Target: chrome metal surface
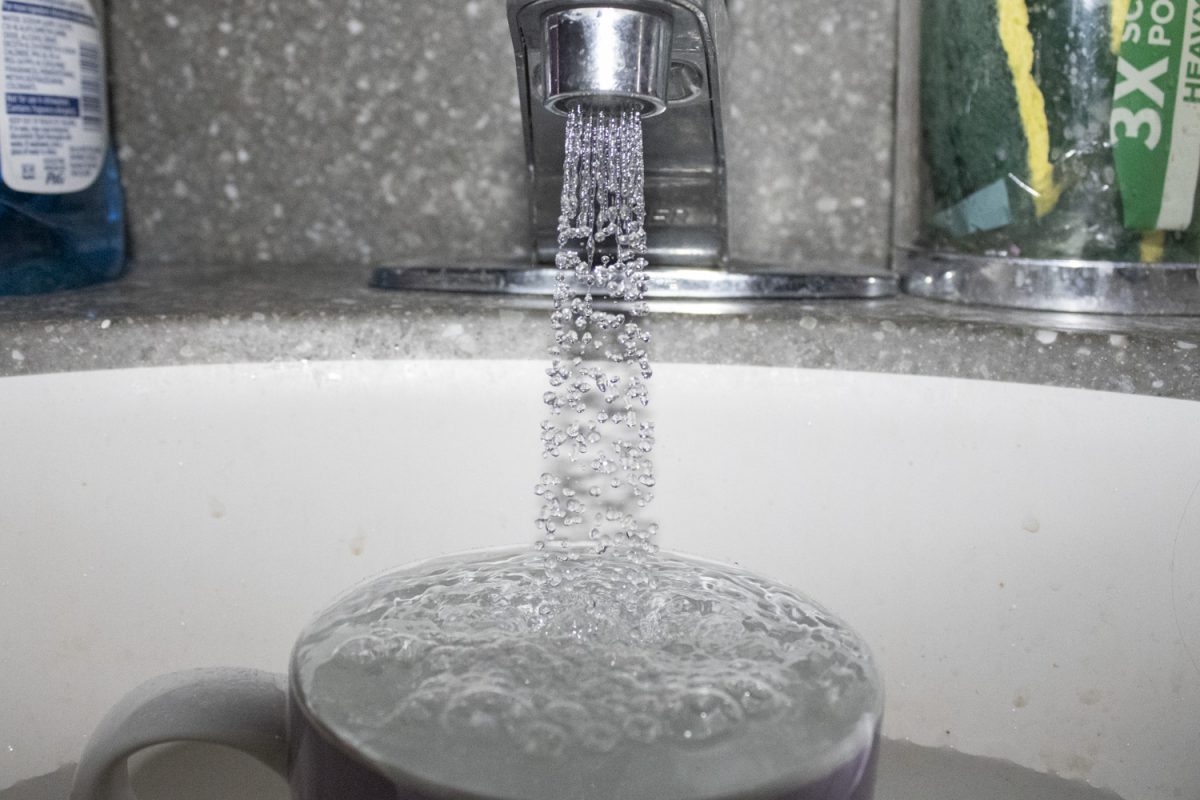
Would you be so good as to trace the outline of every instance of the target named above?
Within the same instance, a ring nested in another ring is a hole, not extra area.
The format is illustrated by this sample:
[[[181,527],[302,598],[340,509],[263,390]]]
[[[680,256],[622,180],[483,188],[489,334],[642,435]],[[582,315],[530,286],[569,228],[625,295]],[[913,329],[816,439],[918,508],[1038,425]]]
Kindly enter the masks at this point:
[[[729,270],[723,108],[721,100],[721,66],[730,25],[724,0],[508,0],[508,13],[516,60],[531,189],[534,264],[527,268],[399,266],[377,268],[370,285],[383,289],[550,296],[556,287],[555,259],[563,177],[564,123],[560,115],[581,99],[600,106],[637,102],[647,116],[644,127],[647,253],[649,282],[646,297],[653,300],[696,300],[716,309],[721,301],[765,299],[884,298],[899,292],[894,275]]]
[[[896,268],[904,274],[903,287],[907,293],[921,297],[963,303],[1052,311],[1119,314],[1164,315],[1200,315],[1200,264],[1151,264],[1073,260],[1049,260],[957,255],[902,248],[896,252]]]
[[[572,43],[600,48],[609,34],[617,35],[616,19],[638,20],[632,42],[646,43],[658,29],[648,18],[670,19],[669,49],[659,65],[632,70],[639,82],[666,68],[666,112],[644,120],[648,259],[655,267],[724,267],[728,259],[723,102],[721,96],[721,71],[730,28],[724,0],[508,0],[508,13],[516,59],[527,157],[531,178],[531,216],[536,264],[552,264],[557,250],[557,226],[560,209],[564,147],[564,119],[545,106],[562,92],[615,69],[599,66],[607,58],[619,62],[629,56],[611,52],[584,54],[548,54],[543,22],[552,18],[581,20],[600,11],[614,23],[570,39]],[[553,46],[566,44],[561,29]],[[657,103],[661,98],[661,85],[653,90]],[[603,90],[597,90],[598,102],[606,102]]]
[[[671,43],[673,16],[669,3],[661,2],[644,9],[613,7],[570,8],[546,14],[542,19],[542,47],[545,105],[552,112],[565,116],[577,104],[584,101],[593,106],[612,107],[635,107],[646,117],[666,111],[668,100],[668,80],[671,69]]]
[[[888,275],[796,274],[766,272],[740,272],[723,270],[674,268],[649,270],[646,297],[653,300],[671,299],[712,301],[768,299],[877,298],[895,295],[898,289],[895,277]],[[402,290],[508,294],[524,296],[550,296],[556,285],[557,270],[553,268],[500,268],[480,266],[464,266],[449,268],[415,265],[403,267],[379,267],[373,274],[371,285],[377,288]],[[597,299],[604,299],[604,292],[596,292]]]

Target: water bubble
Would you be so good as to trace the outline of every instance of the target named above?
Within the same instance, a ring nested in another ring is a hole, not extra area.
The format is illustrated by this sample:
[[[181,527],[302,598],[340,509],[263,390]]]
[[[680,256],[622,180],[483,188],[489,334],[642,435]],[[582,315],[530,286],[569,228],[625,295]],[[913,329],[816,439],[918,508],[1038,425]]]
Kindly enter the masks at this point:
[[[449,691],[440,687],[424,687],[414,691],[401,701],[394,715],[394,720],[399,723],[420,723],[433,721],[439,718],[446,703],[449,698]]]
[[[549,758],[555,758],[561,756],[569,743],[569,735],[561,728],[550,723],[542,722],[533,722],[518,729],[515,736],[525,754]]]
[[[662,731],[662,724],[656,717],[642,713],[634,713],[625,717],[622,723],[622,732],[632,741],[643,744],[650,744],[658,739]]]
[[[699,617],[694,628],[693,635],[696,641],[702,642],[711,647],[727,647],[737,645],[745,636],[747,631],[743,620],[733,617],[722,615],[708,615]]]
[[[380,665],[388,654],[388,647],[385,641],[376,636],[370,635],[365,635],[349,639],[340,645],[335,652],[335,657],[339,660],[348,664],[363,667],[374,667]]]
[[[453,730],[468,731],[474,734],[496,735],[505,732],[512,732],[518,729],[518,724],[532,717],[532,709],[517,697],[502,690],[483,688],[478,688],[465,691],[451,698],[441,715],[442,727]]]
[[[591,718],[591,713],[584,706],[570,701],[552,700],[544,706],[542,713],[544,717],[570,730],[577,730],[587,725]]]
[[[579,733],[580,740],[584,748],[593,752],[606,753],[611,752],[620,742],[622,734],[620,729],[614,726],[603,723],[594,723],[583,726]]]
[[[764,680],[751,676],[741,676],[726,680],[723,685],[726,692],[738,702],[747,716],[756,717],[768,715],[785,708],[788,704],[786,697]]]
[[[722,736],[733,730],[743,718],[742,707],[725,692],[710,688],[698,688],[689,690],[671,699],[667,712],[667,717],[671,732],[677,737],[690,742],[705,742]]]

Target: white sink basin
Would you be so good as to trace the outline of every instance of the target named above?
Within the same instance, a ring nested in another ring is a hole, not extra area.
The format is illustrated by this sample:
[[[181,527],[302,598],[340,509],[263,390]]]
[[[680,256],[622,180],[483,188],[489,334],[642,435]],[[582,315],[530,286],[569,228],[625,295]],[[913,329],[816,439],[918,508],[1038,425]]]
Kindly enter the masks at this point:
[[[997,759],[1148,800],[1200,796],[1200,403],[997,383],[800,370],[663,365],[651,385],[659,428],[657,513],[664,547],[733,562],[784,580],[838,610],[873,643],[887,679],[887,736]],[[544,364],[538,362],[449,361],[336,363],[163,368],[0,379],[0,609],[0,798],[34,798],[26,782],[72,763],[103,712],[140,680],[169,670],[224,664],[283,670],[293,638],[311,613],[360,578],[399,563],[464,549],[532,541]],[[892,763],[904,762],[902,747],[881,768],[882,795]]]

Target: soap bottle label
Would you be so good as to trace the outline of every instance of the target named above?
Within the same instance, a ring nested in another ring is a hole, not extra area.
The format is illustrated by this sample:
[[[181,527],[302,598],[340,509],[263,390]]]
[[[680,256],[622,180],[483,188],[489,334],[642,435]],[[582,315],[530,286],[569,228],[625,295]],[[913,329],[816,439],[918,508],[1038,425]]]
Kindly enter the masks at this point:
[[[103,50],[100,23],[89,0],[0,0],[0,182],[17,191],[40,194],[66,194],[86,190],[98,177],[104,165],[108,143]]]

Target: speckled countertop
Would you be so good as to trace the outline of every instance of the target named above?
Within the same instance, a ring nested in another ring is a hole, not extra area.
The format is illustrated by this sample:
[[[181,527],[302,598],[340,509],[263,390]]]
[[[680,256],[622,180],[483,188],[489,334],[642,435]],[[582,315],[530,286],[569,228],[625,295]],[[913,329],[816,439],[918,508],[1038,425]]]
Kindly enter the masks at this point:
[[[0,298],[0,376],[141,366],[301,360],[457,358],[543,358],[548,337],[546,306],[533,301],[485,296],[385,292],[367,288],[368,271],[361,267],[142,268],[116,283],[75,292],[31,298]],[[766,365],[944,376],[1022,382],[1200,400],[1200,319],[1106,317],[968,308],[901,297],[878,301],[762,302],[715,314],[698,312],[697,305],[661,304],[653,310],[654,356],[662,362]]]

